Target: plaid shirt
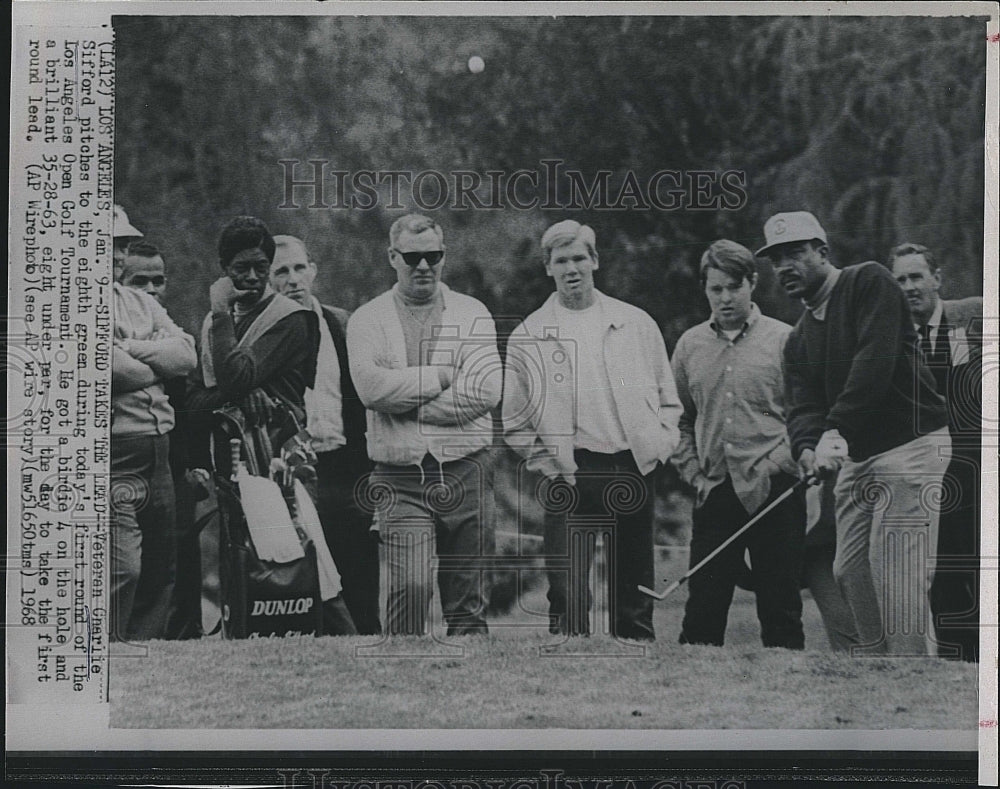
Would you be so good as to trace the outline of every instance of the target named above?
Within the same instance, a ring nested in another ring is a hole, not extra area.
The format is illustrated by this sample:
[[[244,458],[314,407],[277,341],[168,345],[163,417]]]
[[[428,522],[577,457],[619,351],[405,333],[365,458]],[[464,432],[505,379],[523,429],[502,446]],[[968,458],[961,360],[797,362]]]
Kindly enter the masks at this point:
[[[690,328],[680,339],[673,354],[673,369],[678,391],[684,410],[679,423],[681,441],[672,459],[682,479],[698,491],[697,507],[703,504],[710,490],[730,476],[736,493],[749,513],[756,511],[766,500],[770,491],[770,477],[778,472],[797,473],[785,427],[784,386],[782,372],[782,350],[792,326],[762,315],[755,303],[742,330],[732,341],[710,320]]]

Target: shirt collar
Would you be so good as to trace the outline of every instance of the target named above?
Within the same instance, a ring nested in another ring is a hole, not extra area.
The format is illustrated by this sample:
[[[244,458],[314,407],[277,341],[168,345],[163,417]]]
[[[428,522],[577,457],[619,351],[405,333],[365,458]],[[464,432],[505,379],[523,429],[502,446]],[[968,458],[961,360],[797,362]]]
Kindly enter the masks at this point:
[[[935,307],[927,323],[932,329],[936,329],[941,325],[943,317],[943,308],[941,299],[939,298]]]
[[[807,309],[817,317],[821,319],[823,314],[825,314],[825,308],[834,287],[841,273],[840,269],[830,265],[824,281],[818,290],[810,300],[802,300]]]
[[[759,319],[761,312],[755,303],[751,303],[751,308],[749,316],[742,326],[740,331],[736,338],[742,337],[754,326]],[[721,329],[713,318],[709,320],[709,325],[716,335],[721,335],[725,331]]]
[[[608,297],[595,287],[594,291],[595,304],[599,304],[604,321],[609,325],[617,329],[622,327],[626,321],[625,312],[621,309],[617,300]],[[543,306],[547,309],[549,321],[555,321],[556,307],[558,303],[558,292],[553,292]],[[556,325],[554,323],[544,325]]]

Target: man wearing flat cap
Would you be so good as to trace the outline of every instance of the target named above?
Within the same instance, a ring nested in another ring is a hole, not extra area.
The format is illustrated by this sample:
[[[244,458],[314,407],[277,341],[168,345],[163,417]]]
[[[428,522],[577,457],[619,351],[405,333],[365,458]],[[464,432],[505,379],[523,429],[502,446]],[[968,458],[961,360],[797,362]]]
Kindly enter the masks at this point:
[[[595,232],[589,227],[568,219],[549,228],[540,241],[545,271],[555,282],[556,292],[516,328],[508,344],[503,409],[505,442],[526,459],[526,466],[544,477],[539,491],[545,513],[545,550],[551,632],[572,635],[588,635],[591,600],[589,579],[594,536],[592,524],[614,539],[605,539],[610,577],[609,602],[611,634],[620,639],[653,640],[652,600],[636,587],[654,585],[653,539],[654,471],[670,457],[679,441],[678,423],[682,410],[661,331],[648,313],[596,290],[593,275],[598,268]]]
[[[788,337],[784,355],[788,410],[787,426],[793,454],[803,475],[830,476],[840,470],[835,489],[837,542],[833,573],[853,614],[860,643],[851,652],[864,654],[927,655],[931,642],[928,594],[933,575],[938,534],[940,486],[951,454],[946,409],[932,375],[916,348],[916,334],[905,298],[887,268],[871,261],[839,269],[832,266],[826,233],[812,213],[798,211],[773,215],[764,225],[765,244],[756,254],[769,260],[786,294],[802,300],[806,309]]]

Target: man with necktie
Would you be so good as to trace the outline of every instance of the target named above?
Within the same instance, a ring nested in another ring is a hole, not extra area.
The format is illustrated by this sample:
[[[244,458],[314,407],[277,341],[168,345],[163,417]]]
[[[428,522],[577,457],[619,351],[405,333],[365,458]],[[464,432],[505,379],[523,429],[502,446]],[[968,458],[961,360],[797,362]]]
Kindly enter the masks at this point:
[[[975,297],[949,301],[940,298],[942,273],[931,251],[920,244],[904,243],[893,249],[889,258],[889,265],[907,300],[918,335],[920,349],[935,379],[939,393],[946,399],[952,446],[952,459],[946,473],[946,500],[941,512],[938,549],[939,564],[931,592],[931,607],[935,621],[939,655],[978,662],[980,488],[982,403],[982,340],[983,298]]]

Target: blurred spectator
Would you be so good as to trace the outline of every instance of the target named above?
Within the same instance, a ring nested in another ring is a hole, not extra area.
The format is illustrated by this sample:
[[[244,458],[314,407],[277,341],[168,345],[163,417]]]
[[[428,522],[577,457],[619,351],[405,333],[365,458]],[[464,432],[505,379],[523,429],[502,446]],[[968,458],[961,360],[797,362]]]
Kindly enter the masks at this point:
[[[144,234],[131,224],[127,215],[122,206],[115,204],[113,208],[113,277],[116,281],[120,280],[122,267],[124,263],[126,250],[132,241],[142,238]]]

